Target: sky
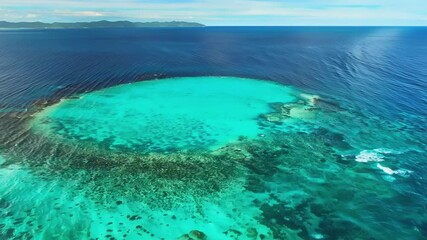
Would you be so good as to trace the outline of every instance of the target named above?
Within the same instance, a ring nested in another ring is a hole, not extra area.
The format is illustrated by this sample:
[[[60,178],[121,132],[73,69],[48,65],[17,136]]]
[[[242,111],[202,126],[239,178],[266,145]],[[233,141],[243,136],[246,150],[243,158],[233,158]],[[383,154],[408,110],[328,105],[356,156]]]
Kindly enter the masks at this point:
[[[197,22],[212,26],[285,26],[306,25],[361,26],[359,25],[375,26],[394,25],[392,26],[410,25],[427,26],[427,0],[331,0],[327,1],[323,0],[0,0],[0,20],[16,22],[21,21],[71,22],[109,20],[152,21],[190,21]]]

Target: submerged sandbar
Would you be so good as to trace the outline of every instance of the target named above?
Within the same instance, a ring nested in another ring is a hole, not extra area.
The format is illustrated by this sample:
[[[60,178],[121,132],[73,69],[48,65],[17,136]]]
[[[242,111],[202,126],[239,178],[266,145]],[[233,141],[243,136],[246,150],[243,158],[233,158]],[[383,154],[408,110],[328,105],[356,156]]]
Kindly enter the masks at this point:
[[[241,136],[254,137],[262,133],[258,120],[259,115],[272,111],[270,104],[275,102],[288,103],[297,101],[298,92],[293,88],[275,83],[260,80],[231,77],[187,77],[185,78],[174,78],[141,82],[117,86],[85,94],[76,99],[67,99],[45,109],[37,114],[32,123],[34,129],[48,135],[81,141],[90,141],[112,150],[120,150],[124,149],[147,152],[193,149],[210,149],[219,147],[236,140]]]

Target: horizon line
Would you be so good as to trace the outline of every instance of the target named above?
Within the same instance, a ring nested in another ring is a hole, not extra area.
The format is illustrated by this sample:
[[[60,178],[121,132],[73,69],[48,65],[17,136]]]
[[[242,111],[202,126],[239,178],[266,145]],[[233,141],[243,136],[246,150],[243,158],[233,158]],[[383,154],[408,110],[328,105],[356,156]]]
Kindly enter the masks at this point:
[[[142,23],[152,23],[156,22],[156,23],[179,22],[192,23],[196,23],[204,25],[203,27],[427,27],[427,25],[207,25],[203,23],[196,21],[173,20],[169,20],[161,21],[163,20],[145,21],[119,20],[111,20],[101,19],[103,20],[87,21],[73,21],[75,22],[69,21],[39,21],[41,20],[33,21],[14,21],[0,20],[0,22],[15,23],[42,23],[46,24],[61,23],[84,23],[103,22],[103,21],[112,23],[119,22]]]

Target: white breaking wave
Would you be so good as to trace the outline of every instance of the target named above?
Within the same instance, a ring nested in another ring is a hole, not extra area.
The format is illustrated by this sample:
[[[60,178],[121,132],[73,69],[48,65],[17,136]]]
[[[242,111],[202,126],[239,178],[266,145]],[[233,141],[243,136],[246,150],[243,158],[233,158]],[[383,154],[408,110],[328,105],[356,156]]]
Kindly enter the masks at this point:
[[[364,150],[359,153],[355,158],[356,161],[359,162],[371,162],[371,161],[375,162],[379,162],[384,161],[383,157],[384,159],[383,151],[378,151],[381,149],[376,149],[372,150]]]
[[[379,162],[377,165],[378,168],[382,170],[386,173],[390,175],[394,174],[397,172],[395,171],[390,168],[382,166]]]
[[[385,173],[389,175],[394,175],[396,174],[404,177],[409,175],[407,174],[412,173],[412,171],[403,169],[394,170],[388,167],[382,166],[379,162],[385,161],[384,160],[384,155],[392,153],[399,153],[389,149],[379,148],[378,149],[368,150],[364,150],[359,153],[355,158],[355,161],[364,163],[371,162],[377,162],[376,167],[381,170]]]
[[[401,176],[406,176],[410,173],[412,173],[412,171],[408,170],[399,169],[397,170],[393,170],[390,168],[383,166],[379,163],[378,162],[377,167],[385,172],[385,173],[390,175],[397,174]]]

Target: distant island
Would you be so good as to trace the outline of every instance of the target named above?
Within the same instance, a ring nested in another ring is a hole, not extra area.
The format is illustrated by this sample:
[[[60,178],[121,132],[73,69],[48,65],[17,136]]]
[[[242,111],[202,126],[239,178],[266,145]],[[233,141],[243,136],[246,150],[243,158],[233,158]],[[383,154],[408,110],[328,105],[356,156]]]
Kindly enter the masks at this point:
[[[58,22],[51,23],[35,22],[12,22],[0,21],[0,28],[7,29],[17,29],[21,28],[38,29],[43,29],[66,28],[129,28],[136,27],[134,28],[147,27],[204,27],[205,25],[199,23],[193,22],[176,21],[164,22],[141,22],[119,21],[107,21],[103,20],[105,21],[85,22],[64,23]]]

